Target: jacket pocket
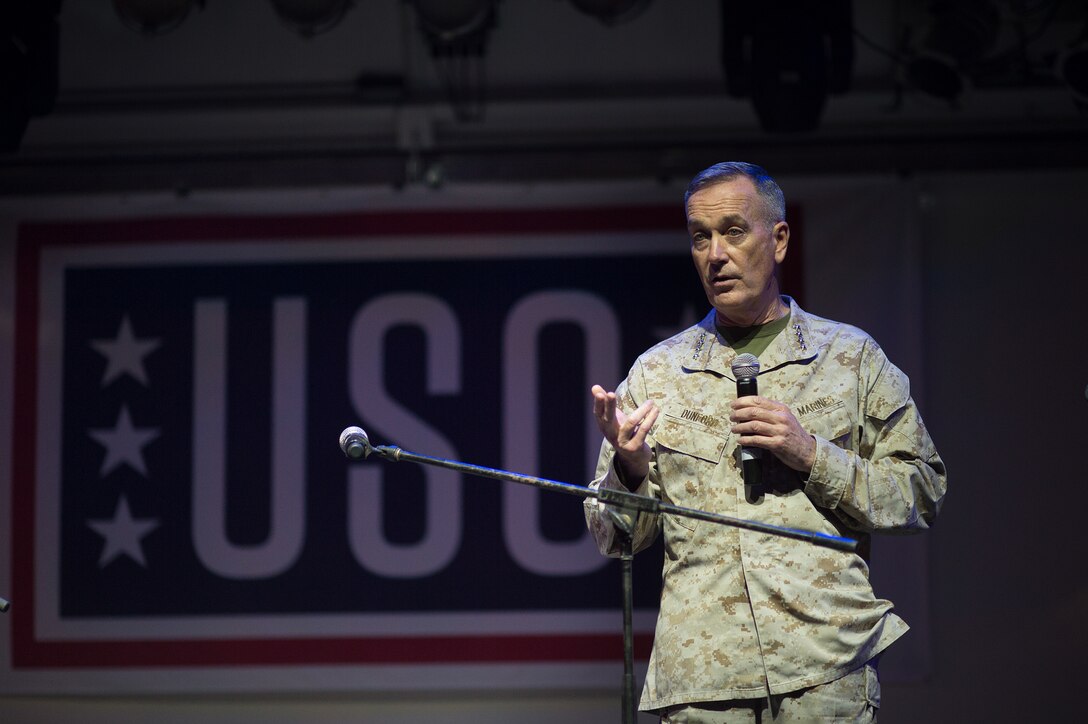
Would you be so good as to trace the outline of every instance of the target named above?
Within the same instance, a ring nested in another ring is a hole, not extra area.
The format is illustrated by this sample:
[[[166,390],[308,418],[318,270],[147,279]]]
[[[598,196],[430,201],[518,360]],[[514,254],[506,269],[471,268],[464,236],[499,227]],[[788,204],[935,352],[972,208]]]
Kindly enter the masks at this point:
[[[705,487],[713,476],[715,468],[721,460],[729,437],[707,427],[665,413],[655,426],[654,436],[656,451],[656,461],[665,501],[685,507],[702,508],[705,495]],[[677,524],[693,531],[697,521],[670,515]]]
[[[855,445],[858,438],[857,432],[857,421],[843,407],[837,407],[823,414],[819,414],[808,417],[800,421],[803,428],[808,432],[824,438],[843,449],[855,449]]]

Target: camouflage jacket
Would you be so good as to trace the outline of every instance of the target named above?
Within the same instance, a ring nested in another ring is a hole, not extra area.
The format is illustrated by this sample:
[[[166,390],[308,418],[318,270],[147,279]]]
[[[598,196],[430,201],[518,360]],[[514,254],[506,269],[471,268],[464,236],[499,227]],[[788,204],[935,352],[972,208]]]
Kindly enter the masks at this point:
[[[621,409],[629,412],[650,397],[662,411],[648,439],[653,452],[649,475],[635,491],[674,504],[778,525],[859,539],[859,553],[840,552],[781,537],[668,515],[641,517],[634,533],[635,550],[647,547],[663,530],[665,551],[660,607],[641,709],[655,709],[690,702],[753,698],[793,691],[834,680],[868,661],[908,629],[888,601],[875,598],[868,579],[868,535],[871,531],[910,532],[930,527],[946,491],[945,469],[909,393],[909,380],[862,330],[805,313],[787,296],[792,311],[789,325],[760,356],[759,395],[787,404],[817,443],[815,463],[807,478],[765,454],[763,495],[746,495],[739,463],[739,449],[730,431],[730,403],[737,395],[730,365],[736,353],[716,333],[713,310],[702,322],[646,351],[617,390]],[[587,521],[603,554],[619,555],[610,518],[590,498],[585,505]],[[613,448],[604,442],[593,486],[624,488],[612,466]]]

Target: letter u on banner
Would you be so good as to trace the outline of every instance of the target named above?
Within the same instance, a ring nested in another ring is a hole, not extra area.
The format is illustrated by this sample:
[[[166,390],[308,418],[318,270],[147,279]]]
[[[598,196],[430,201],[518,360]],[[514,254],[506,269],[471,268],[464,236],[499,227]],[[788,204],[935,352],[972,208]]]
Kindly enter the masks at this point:
[[[532,294],[519,301],[511,310],[506,320],[503,338],[503,464],[505,468],[533,475],[538,475],[540,401],[537,394],[539,373],[538,348],[540,333],[545,325],[557,322],[574,323],[582,329],[584,337],[584,366],[588,379],[583,381],[583,389],[588,390],[592,383],[610,384],[618,378],[620,346],[619,323],[607,302],[595,295],[580,291],[557,290]],[[599,555],[595,543],[587,531],[574,541],[552,541],[543,537],[540,518],[540,496],[543,492],[535,488],[513,485],[503,489],[503,530],[508,552],[523,568],[536,574],[559,576],[587,574],[602,567],[609,560]],[[584,422],[587,475],[593,470],[599,447],[600,434],[593,420],[587,394]]]
[[[306,365],[305,361],[306,305],[304,298],[280,298],[273,303],[273,365],[271,439],[271,518],[268,539],[259,545],[237,546],[227,538],[226,526],[227,304],[222,298],[197,300],[194,311],[193,506],[192,515],[193,546],[201,562],[211,571],[226,578],[249,579],[272,577],[289,569],[301,552],[305,534],[305,465],[304,434]]]

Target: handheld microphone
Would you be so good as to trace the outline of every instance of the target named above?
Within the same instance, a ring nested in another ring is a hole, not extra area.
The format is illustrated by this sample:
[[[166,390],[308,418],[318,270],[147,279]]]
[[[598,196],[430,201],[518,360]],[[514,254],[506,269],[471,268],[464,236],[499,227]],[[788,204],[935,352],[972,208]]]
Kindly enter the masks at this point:
[[[731,368],[736,380],[737,390],[737,397],[758,395],[756,378],[760,367],[758,359],[755,355],[745,353],[737,356],[731,364]],[[747,447],[742,447],[740,456],[741,460],[743,478],[746,486],[759,486],[762,482],[762,470],[761,466],[763,450],[759,448]]]
[[[340,447],[346,456],[351,459],[357,459],[368,456],[371,450],[371,446],[367,434],[362,428],[355,426],[351,426],[344,429],[341,434],[339,440]]]

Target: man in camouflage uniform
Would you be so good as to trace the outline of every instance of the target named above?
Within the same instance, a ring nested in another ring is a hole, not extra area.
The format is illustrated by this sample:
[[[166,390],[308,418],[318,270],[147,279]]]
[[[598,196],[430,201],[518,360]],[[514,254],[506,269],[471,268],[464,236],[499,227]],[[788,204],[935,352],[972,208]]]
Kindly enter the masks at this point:
[[[614,393],[593,386],[594,415],[605,438],[593,487],[624,488],[680,505],[787,527],[858,539],[860,553],[839,552],[790,539],[668,515],[640,517],[634,535],[635,551],[648,546],[663,530],[665,555],[659,617],[640,708],[659,712],[666,722],[874,721],[880,698],[875,659],[908,628],[887,601],[875,598],[868,580],[867,551],[871,531],[914,532],[931,526],[946,491],[945,470],[911,397],[907,378],[862,330],[811,315],[779,291],[774,271],[787,252],[789,233],[782,191],[763,169],[743,162],[712,165],[693,179],[684,198],[693,260],[713,310],[700,323],[646,351]],[[611,519],[596,501],[586,500],[587,521],[603,553],[617,555],[620,547]],[[731,363],[741,351],[759,356],[758,396],[737,397]],[[741,446],[764,449],[762,484],[746,488],[738,459]]]

